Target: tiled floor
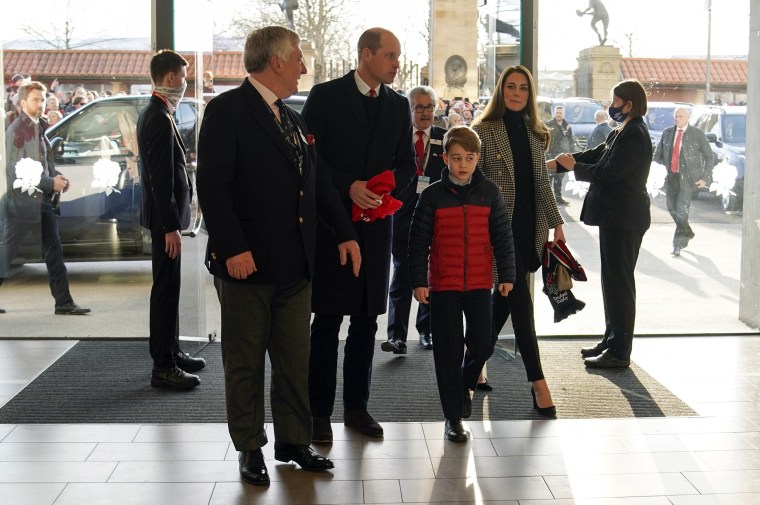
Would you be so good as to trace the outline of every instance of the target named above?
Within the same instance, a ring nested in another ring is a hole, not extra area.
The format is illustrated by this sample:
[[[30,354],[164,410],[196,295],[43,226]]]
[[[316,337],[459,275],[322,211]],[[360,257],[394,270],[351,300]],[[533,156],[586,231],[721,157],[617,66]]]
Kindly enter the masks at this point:
[[[224,425],[0,425],[0,505],[254,504],[481,503],[508,505],[760,505],[760,336],[738,337],[639,338],[635,345],[634,360],[698,412],[701,417],[532,421],[468,422],[473,439],[465,445],[444,441],[442,423],[386,423],[383,441],[368,440],[334,423],[335,443],[319,449],[336,461],[334,472],[310,473],[273,460],[272,445],[264,447],[272,483],[267,489],[240,483],[235,452]],[[0,341],[0,404],[14,394],[74,342],[50,341]]]

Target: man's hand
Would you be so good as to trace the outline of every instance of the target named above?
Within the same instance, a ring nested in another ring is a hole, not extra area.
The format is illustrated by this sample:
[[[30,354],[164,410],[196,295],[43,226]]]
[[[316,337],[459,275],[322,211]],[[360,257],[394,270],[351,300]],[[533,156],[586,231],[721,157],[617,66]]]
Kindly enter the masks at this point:
[[[226,260],[225,263],[227,267],[228,273],[233,279],[245,279],[254,272],[257,271],[252,255],[251,251],[247,251],[231,257]]]
[[[182,246],[181,239],[181,235],[179,231],[175,230],[176,231],[169,232],[165,234],[165,253],[172,259],[176,259],[180,255]]]
[[[63,175],[59,174],[54,177],[53,182],[53,190],[57,192],[57,191],[61,191],[66,192],[69,188],[69,181]]]
[[[367,189],[367,181],[362,181],[358,180],[351,184],[349,191],[349,195],[353,203],[355,203],[360,209],[376,209],[382,202],[382,195],[378,195]]]
[[[703,180],[701,179],[696,182],[696,184],[697,188],[701,189],[706,187],[706,182]]]
[[[351,256],[354,277],[358,277],[362,260],[359,246],[356,240],[350,240],[342,243],[338,245],[341,265],[346,265],[348,256]]]
[[[502,297],[506,297],[508,294],[513,288],[513,283],[500,283],[498,286],[498,290],[500,294]]]
[[[419,303],[424,304],[429,304],[429,289],[426,287],[419,287],[414,289],[414,297]]]

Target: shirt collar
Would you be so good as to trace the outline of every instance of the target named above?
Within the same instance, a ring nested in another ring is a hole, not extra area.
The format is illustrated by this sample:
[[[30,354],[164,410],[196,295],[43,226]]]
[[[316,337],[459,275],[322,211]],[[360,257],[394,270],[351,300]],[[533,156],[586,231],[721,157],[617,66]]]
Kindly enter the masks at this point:
[[[369,96],[370,86],[364,82],[356,71],[354,73],[354,79],[357,87],[359,91],[362,95]],[[377,84],[379,85],[375,88],[376,96],[380,96],[380,89],[383,84]]]
[[[425,133],[425,137],[428,138],[430,138],[432,129],[432,124],[431,126],[423,130],[421,130],[415,127],[413,135],[414,135],[416,141],[417,132],[419,131],[423,131]]]
[[[254,78],[249,76],[250,81],[256,90],[260,93],[264,100],[271,108],[276,107],[275,103],[278,99],[277,95],[261,83]]]

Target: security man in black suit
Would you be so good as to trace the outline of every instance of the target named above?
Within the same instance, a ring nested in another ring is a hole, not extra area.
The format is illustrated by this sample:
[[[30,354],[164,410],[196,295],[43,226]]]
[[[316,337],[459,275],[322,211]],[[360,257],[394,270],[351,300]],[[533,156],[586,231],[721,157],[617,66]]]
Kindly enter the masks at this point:
[[[194,358],[182,352],[179,346],[179,303],[181,276],[181,230],[189,227],[192,186],[186,172],[186,149],[175,123],[173,115],[185,92],[188,61],[172,50],[161,50],[151,58],[150,70],[154,88],[149,104],[141,113],[137,125],[137,132],[142,190],[141,225],[151,231],[153,284],[150,301],[150,351],[153,362],[151,386],[175,389],[190,389],[200,384],[199,377],[187,372],[195,372],[205,367],[203,358]]]
[[[673,256],[679,256],[681,251],[695,235],[689,224],[689,214],[692,195],[695,190],[706,186],[711,179],[714,162],[713,152],[703,131],[689,124],[689,110],[685,107],[677,107],[674,111],[675,126],[664,129],[653,159],[667,168],[667,174],[665,182],[667,208],[676,225],[673,241]]]
[[[358,44],[359,66],[339,79],[317,85],[311,90],[302,112],[311,132],[315,136],[317,153],[343,200],[347,216],[353,203],[363,209],[378,208],[382,196],[367,189],[367,181],[388,169],[395,174],[396,194],[410,184],[415,172],[414,152],[410,140],[412,133],[410,107],[407,99],[390,88],[399,68],[400,41],[389,30],[373,28],[361,34]],[[384,429],[367,412],[378,316],[387,310],[392,238],[392,219],[379,219],[371,222],[358,221],[354,226],[362,252],[363,267],[358,279],[341,269],[334,251],[335,239],[326,227],[319,226],[312,307],[314,315],[311,331],[311,355],[309,365],[309,391],[314,422],[313,442],[332,442],[331,416],[335,399],[339,334],[344,315],[350,315],[343,367],[344,424],[368,436],[381,437]]]
[[[412,113],[412,144],[415,150],[417,172],[413,182],[396,196],[404,203],[402,207],[393,217],[393,243],[392,250],[394,270],[389,293],[388,340],[380,346],[383,351],[403,354],[407,353],[407,338],[412,296],[412,289],[409,278],[408,257],[409,229],[419,193],[429,185],[439,180],[444,167],[442,141],[446,130],[433,125],[437,95],[431,87],[420,86],[411,90],[408,95]],[[432,349],[433,345],[430,326],[430,309],[428,304],[419,304],[415,323],[419,334],[419,345],[425,349]]]

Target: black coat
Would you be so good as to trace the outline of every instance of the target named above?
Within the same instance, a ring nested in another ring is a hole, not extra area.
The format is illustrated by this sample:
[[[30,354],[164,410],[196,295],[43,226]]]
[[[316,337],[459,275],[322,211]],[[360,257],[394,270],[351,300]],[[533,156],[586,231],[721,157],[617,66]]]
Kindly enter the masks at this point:
[[[411,183],[415,170],[414,153],[411,142],[411,112],[408,99],[382,84],[378,98],[380,102],[375,124],[370,124],[363,101],[352,71],[342,77],[316,86],[310,92],[302,113],[315,139],[321,167],[329,171],[334,185],[342,199],[346,215],[350,216],[351,202],[349,195],[349,185],[358,180],[366,181],[386,170],[394,170],[396,182],[395,195]],[[386,218],[367,223],[362,221],[354,223],[362,254],[362,266],[360,276],[356,279],[349,270],[340,267],[335,238],[326,227],[320,224],[318,231],[315,278],[313,284],[312,311],[323,314],[358,314],[365,294],[368,315],[384,314],[387,306],[392,235],[392,219]]]
[[[190,223],[190,205],[192,198],[192,185],[186,173],[185,147],[167,105],[158,97],[152,96],[147,107],[141,113],[137,123],[137,133],[140,161],[140,169],[142,188],[141,225],[148,229],[166,233],[187,228]]]
[[[679,158],[679,168],[693,185],[700,179],[708,183],[711,181],[714,162],[714,158],[712,150],[703,131],[688,124],[682,136]],[[671,168],[671,162],[674,144],[675,134],[677,128],[673,126],[664,130],[654,156],[654,161],[664,165],[669,173]]]
[[[576,161],[575,170],[576,179],[590,182],[590,188],[585,198],[580,218],[586,224],[608,229],[625,230],[647,230],[651,224],[650,211],[650,200],[646,186],[652,158],[651,140],[646,126],[642,118],[633,118],[624,128],[613,130],[605,142],[593,149],[573,154]]]
[[[198,193],[209,235],[206,261],[211,273],[226,280],[234,280],[228,275],[225,262],[228,258],[250,250],[258,271],[242,282],[279,284],[313,276],[317,220],[317,213],[334,228],[331,253],[338,259],[337,243],[356,238],[327,172],[318,168],[313,144],[309,145],[306,125],[298,114],[288,109],[290,121],[298,128],[303,155],[302,174],[299,169],[294,149],[283,136],[268,105],[247,79],[239,87],[221,94],[210,101],[205,112],[199,138],[198,155]],[[341,267],[351,276],[351,264]]]

